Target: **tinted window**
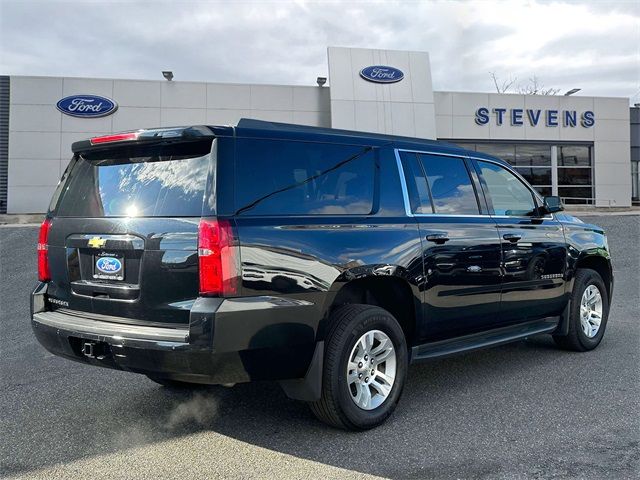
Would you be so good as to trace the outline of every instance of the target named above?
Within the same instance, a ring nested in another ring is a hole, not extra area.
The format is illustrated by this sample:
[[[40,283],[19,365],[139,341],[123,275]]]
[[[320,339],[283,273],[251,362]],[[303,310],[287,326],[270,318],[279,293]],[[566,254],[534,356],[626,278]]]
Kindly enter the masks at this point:
[[[127,216],[201,216],[204,194],[209,168],[210,141],[205,145],[197,145],[131,149],[80,156],[70,170],[56,210],[57,216],[104,217]]]
[[[558,149],[558,166],[591,166],[591,146],[560,146]]]
[[[486,144],[480,143],[476,145],[476,151],[486,153],[493,156],[501,159],[507,162],[512,165],[515,165],[515,145],[511,144]]]
[[[594,195],[591,187],[558,187],[558,195],[562,198],[565,203],[572,204],[592,204]]]
[[[498,165],[492,163],[481,161],[477,162],[487,189],[489,198],[493,206],[495,215],[520,216],[528,216],[533,214],[535,210],[535,205],[532,193],[518,178],[506,169]]]
[[[238,214],[257,215],[278,215],[367,214],[371,213],[373,205],[375,163],[372,148],[360,146],[272,140],[239,139],[237,144],[236,165],[236,209]]]
[[[427,176],[429,188],[435,213],[446,214],[478,214],[479,210],[473,185],[463,159],[459,158],[420,154],[420,158]]]
[[[542,167],[532,168],[516,167],[515,170],[521,175],[532,185],[537,185],[546,186],[552,184],[552,179],[551,168],[546,168]]]
[[[516,161],[515,165],[524,167],[531,166],[551,166],[551,145],[523,144],[516,144]]]
[[[402,164],[405,176],[412,212],[419,214],[433,213],[427,182],[423,169],[419,162],[416,154],[404,152],[401,155]]]

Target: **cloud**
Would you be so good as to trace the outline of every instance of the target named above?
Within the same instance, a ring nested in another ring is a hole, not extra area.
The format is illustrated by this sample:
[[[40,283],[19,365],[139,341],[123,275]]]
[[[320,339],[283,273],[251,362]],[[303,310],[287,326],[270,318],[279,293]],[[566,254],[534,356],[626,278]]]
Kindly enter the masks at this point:
[[[430,51],[434,85],[437,90],[492,91],[489,70],[506,78],[511,75],[523,80],[535,74],[548,86],[563,90],[582,85],[584,95],[640,96],[640,2],[632,1],[582,3],[562,1],[463,2],[315,1],[244,0],[229,2],[214,0],[163,2],[143,1],[75,2],[4,1],[0,3],[0,70],[5,74],[85,76],[160,79],[161,69],[172,69],[178,80],[314,85],[316,76],[327,74],[326,49],[329,45]]]

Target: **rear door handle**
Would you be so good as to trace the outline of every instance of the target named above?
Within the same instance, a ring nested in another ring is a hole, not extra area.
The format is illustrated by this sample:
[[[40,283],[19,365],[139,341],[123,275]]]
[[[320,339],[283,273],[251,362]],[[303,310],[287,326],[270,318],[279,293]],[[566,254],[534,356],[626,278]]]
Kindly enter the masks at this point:
[[[517,242],[522,239],[522,235],[520,234],[513,233],[503,234],[503,239],[509,241],[513,243]]]
[[[426,236],[427,241],[433,242],[437,244],[443,244],[448,241],[450,240],[446,233],[439,233],[437,234],[430,234]]]

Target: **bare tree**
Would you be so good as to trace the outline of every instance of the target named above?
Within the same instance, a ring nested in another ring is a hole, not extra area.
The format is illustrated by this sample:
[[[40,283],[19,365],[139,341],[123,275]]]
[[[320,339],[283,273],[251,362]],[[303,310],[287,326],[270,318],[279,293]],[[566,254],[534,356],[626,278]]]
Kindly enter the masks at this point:
[[[514,85],[517,79],[510,76],[509,80],[499,81],[496,72],[489,72],[490,75],[494,83],[497,93],[507,93]]]
[[[535,74],[529,80],[529,84],[519,85],[518,88],[518,93],[522,94],[531,95],[556,95],[561,90],[557,88],[546,88],[538,78]]]
[[[508,80],[501,81],[495,72],[488,72],[498,93],[507,93],[511,92],[528,95],[555,95],[559,93],[560,89],[556,88],[546,88],[535,74],[531,78],[530,76],[528,83],[517,83],[517,77],[509,76]]]

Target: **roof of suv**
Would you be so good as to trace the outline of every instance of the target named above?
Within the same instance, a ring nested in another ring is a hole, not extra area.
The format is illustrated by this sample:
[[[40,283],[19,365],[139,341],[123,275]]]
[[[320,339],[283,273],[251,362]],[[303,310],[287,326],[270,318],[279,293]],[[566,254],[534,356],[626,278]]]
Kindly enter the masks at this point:
[[[392,143],[398,148],[410,150],[426,150],[431,152],[456,154],[461,155],[469,155],[470,151],[453,144],[443,141],[423,139],[383,134],[354,131],[329,128],[281,123],[243,118],[238,122],[235,132],[237,136],[244,137],[320,141],[336,143],[363,144],[380,146]],[[485,158],[504,163],[504,161],[480,152],[472,152],[474,157]]]

